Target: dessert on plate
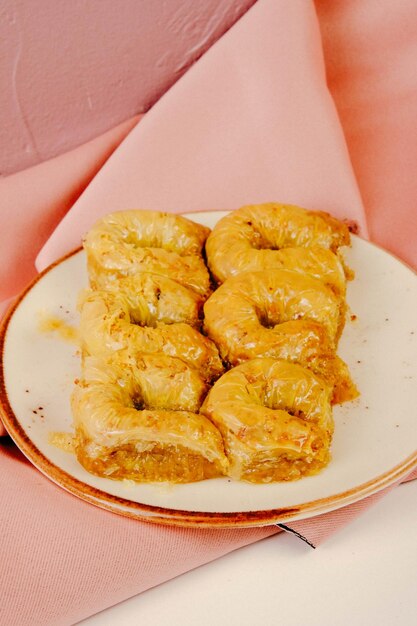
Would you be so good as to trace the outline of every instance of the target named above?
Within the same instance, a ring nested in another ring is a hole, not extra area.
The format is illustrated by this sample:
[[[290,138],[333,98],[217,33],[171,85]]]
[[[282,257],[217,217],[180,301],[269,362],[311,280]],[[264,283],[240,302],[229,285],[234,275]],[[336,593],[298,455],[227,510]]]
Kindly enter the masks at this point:
[[[318,472],[329,462],[333,429],[332,404],[353,399],[358,393],[346,365],[337,354],[337,344],[344,327],[346,282],[353,275],[344,264],[339,248],[350,243],[348,226],[327,214],[275,203],[242,207],[220,220],[212,230],[181,216],[146,210],[119,211],[102,218],[89,232],[84,240],[90,285],[79,297],[82,374],[72,394],[77,459],[88,471],[108,478],[150,482],[184,483],[222,476],[258,483],[294,480]]]

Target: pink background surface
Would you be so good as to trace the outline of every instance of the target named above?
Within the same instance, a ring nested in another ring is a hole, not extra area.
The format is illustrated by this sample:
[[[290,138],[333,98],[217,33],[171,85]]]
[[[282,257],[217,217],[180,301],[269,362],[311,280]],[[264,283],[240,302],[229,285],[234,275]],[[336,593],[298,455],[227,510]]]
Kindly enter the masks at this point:
[[[399,0],[395,2],[386,0],[315,0],[319,20],[329,88],[336,106],[365,209],[370,238],[417,268],[417,177],[415,173],[417,158],[417,0]]]
[[[0,11],[0,107],[2,119],[0,126],[0,175],[6,175],[28,167],[72,149],[138,113],[146,111],[173,82],[253,4],[254,0],[127,0],[116,2],[112,0],[1,0]]]

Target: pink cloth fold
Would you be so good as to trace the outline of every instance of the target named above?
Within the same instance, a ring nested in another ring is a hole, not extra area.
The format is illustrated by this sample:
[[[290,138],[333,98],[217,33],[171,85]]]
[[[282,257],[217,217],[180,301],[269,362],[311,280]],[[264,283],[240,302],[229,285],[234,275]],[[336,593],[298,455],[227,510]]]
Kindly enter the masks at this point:
[[[414,172],[417,159],[417,133],[416,129],[417,109],[416,65],[417,59],[417,3],[413,0],[394,2],[387,0],[351,0],[347,2],[316,0],[322,35],[329,84],[343,127],[353,166],[366,210],[369,232],[372,239],[401,258],[413,267],[417,268],[417,177]]]
[[[225,36],[161,98],[108,161],[59,225],[38,256],[37,266],[40,270],[70,249],[79,245],[81,236],[99,216],[114,210],[129,208],[161,209],[172,212],[217,209],[234,209],[243,204],[277,200],[330,211],[335,215],[356,220],[366,235],[366,223],[362,203],[333,101],[326,87],[320,35],[313,4],[309,2],[278,2],[263,0],[253,6]]]
[[[0,623],[9,626],[56,626],[73,624],[88,616],[233,550],[278,532],[276,527],[222,530],[185,529],[142,523],[107,512],[87,504],[65,492],[35,470],[12,444],[3,442],[0,447],[0,490],[3,504],[0,509],[1,542],[0,588],[2,592]]]
[[[36,275],[34,260],[49,235],[116,147],[137,122],[140,116],[136,116],[76,149],[24,171],[0,180],[0,212],[1,234],[0,259],[0,301],[11,297],[23,289],[28,281]]]
[[[100,214],[119,208],[140,207],[179,211],[202,209],[232,209],[244,203],[278,199],[324,210],[358,221],[364,236],[367,232],[365,214],[335,106],[326,85],[320,35],[313,4],[304,0],[287,1],[261,0],[161,99],[111,156],[60,223],[38,256],[39,270],[80,242],[80,237]],[[6,437],[0,443],[0,489],[5,506],[0,507],[1,530],[0,559],[10,567],[0,569],[1,607],[0,620],[9,625],[69,624],[230,551],[279,531],[275,528],[214,531],[168,528],[125,519],[92,507],[59,489],[27,463]],[[316,545],[363,511],[383,493],[344,509],[290,526]],[[43,219],[40,202],[36,201],[42,234],[31,247],[25,265],[27,271],[34,253],[49,230],[53,228],[68,207],[71,193],[64,204],[57,184],[55,198],[51,197]],[[361,8],[365,3],[354,2],[362,29],[351,31],[353,58],[362,57],[362,30],[373,35],[373,55],[378,55],[382,43],[372,31],[372,15],[368,18]],[[19,207],[16,224],[25,225],[24,218],[31,206],[15,179],[7,190],[8,178],[4,183],[10,206]],[[16,259],[16,243],[6,241],[1,264],[9,286],[21,275],[13,275]],[[343,14],[342,3],[335,3],[341,10],[326,14],[325,33],[326,50],[338,45],[331,32],[339,32],[338,16]],[[374,203],[371,232],[391,233],[392,218],[387,220],[387,207],[379,220]],[[368,184],[378,188],[372,198],[380,197],[398,170],[387,168],[384,175]],[[49,190],[50,180],[47,164],[36,182],[39,198]],[[401,241],[417,243],[405,224],[395,244],[401,256]],[[399,190],[398,203],[410,208],[411,185]],[[401,134],[411,130],[406,119],[400,118]],[[16,237],[16,225],[10,225],[7,237]],[[6,206],[1,225],[13,213]],[[365,129],[372,121],[364,116],[362,123]],[[343,129],[350,142],[350,125]],[[27,171],[21,181],[34,174]],[[327,7],[320,1],[320,13]],[[4,298],[12,293],[7,287]],[[361,169],[362,180],[367,172]]]

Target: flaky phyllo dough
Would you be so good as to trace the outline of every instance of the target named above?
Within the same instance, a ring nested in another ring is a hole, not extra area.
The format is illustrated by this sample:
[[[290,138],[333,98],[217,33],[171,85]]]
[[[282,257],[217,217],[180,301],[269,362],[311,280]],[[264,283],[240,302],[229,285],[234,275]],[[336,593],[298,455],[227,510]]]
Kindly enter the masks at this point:
[[[93,227],[85,238],[90,287],[79,296],[82,372],[72,396],[77,458],[88,471],[104,477],[149,482],[189,482],[225,475],[234,479],[261,483],[295,479],[318,472],[329,462],[333,425],[331,404],[353,399],[358,394],[345,363],[335,354],[345,319],[346,271],[338,248],[351,242],[347,226],[326,214],[286,205],[271,204],[239,208],[212,230],[179,216],[152,211],[122,211],[106,216]],[[205,263],[205,251],[212,278]]]
[[[78,383],[72,397],[72,405],[77,438],[76,452],[79,460],[88,471],[105,477],[143,481],[189,482],[222,475],[227,471],[227,461],[220,433],[210,420],[198,413],[205,391],[204,383],[195,371],[180,360],[162,355],[144,355],[131,361],[113,356],[109,358],[88,356],[84,360],[84,379]]]

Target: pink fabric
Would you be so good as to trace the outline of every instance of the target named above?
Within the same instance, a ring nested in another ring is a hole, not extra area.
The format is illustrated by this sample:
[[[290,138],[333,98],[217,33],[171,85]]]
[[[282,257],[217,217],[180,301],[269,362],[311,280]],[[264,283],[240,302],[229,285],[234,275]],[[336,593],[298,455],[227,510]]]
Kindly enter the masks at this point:
[[[49,235],[119,143],[138,121],[140,117],[136,116],[84,145],[72,151],[19,173],[0,180],[0,212],[1,234],[0,259],[0,301],[18,293],[36,273],[34,259]]]
[[[331,212],[337,216],[355,218],[361,225],[363,235],[366,231],[363,208],[333,101],[326,87],[319,31],[313,5],[308,2],[277,2],[264,0],[254,5],[222,39],[164,95],[109,160],[60,224],[38,257],[37,265],[40,270],[68,250],[79,245],[81,236],[99,216],[116,209],[135,208],[163,209],[172,212],[216,209],[233,209],[243,204],[277,199]]]
[[[415,173],[417,158],[417,86],[416,81],[417,45],[417,2],[413,0],[401,0],[394,2],[387,0],[317,0],[329,83],[343,127],[354,169],[366,210],[367,220],[371,238],[413,266],[417,268],[417,177]]]
[[[0,449],[0,487],[2,503],[0,510],[1,541],[0,546],[0,586],[1,592],[0,623],[6,626],[56,626],[72,624],[103,609],[233,550],[278,532],[276,527],[256,529],[210,530],[175,528],[142,523],[115,515],[91,506],[68,494],[36,471],[12,444],[3,443]]]
[[[81,235],[99,215],[113,209],[138,206],[176,211],[233,208],[243,203],[278,199],[323,209],[357,220],[366,235],[365,215],[334,103],[326,87],[320,36],[312,3],[260,0],[158,103],[112,155],[58,227],[38,257],[38,267],[43,267],[79,242]],[[0,569],[1,619],[8,624],[69,624],[213,558],[276,532],[277,528],[224,531],[166,528],[132,521],[95,509],[60,490],[26,463],[6,438],[0,446],[0,487],[4,506],[0,508],[2,535],[0,559],[10,567]],[[416,246],[416,236],[409,230],[413,214],[410,184],[400,186],[402,168],[409,174],[411,166],[405,158],[379,171],[385,175],[368,177],[370,165],[353,158],[358,177],[372,202],[370,214],[371,234],[388,236],[400,255]],[[363,5],[375,6],[373,0],[350,3],[357,8],[348,18],[342,2],[319,3],[326,49],[339,48],[339,19],[350,28],[350,54],[334,88],[340,110],[341,87],[355,67],[366,78],[365,60],[383,53],[401,65],[402,39],[397,35],[381,40],[375,24],[376,9],[367,13]],[[292,525],[313,542],[319,542],[367,508],[380,494],[344,510]],[[371,141],[370,134],[385,136],[392,119],[379,116],[377,128],[373,126],[373,109],[365,109],[351,122],[361,126],[361,141]],[[395,229],[387,205],[379,215],[375,198],[383,198],[394,185],[398,190],[395,209],[408,216],[400,232]],[[401,108],[397,121],[398,133],[390,133],[395,149],[401,153],[403,137],[412,133],[413,129]],[[407,32],[412,9],[395,13]],[[1,267],[14,260],[14,246],[10,245]],[[391,112],[389,95],[396,101],[395,83],[383,104]],[[352,147],[350,123],[344,119],[346,136]],[[329,79],[338,73],[328,60]],[[21,198],[18,194],[9,206],[20,207]],[[39,184],[47,188],[50,180],[43,174]],[[394,4],[380,0],[387,10]],[[400,32],[394,19],[393,32]],[[385,142],[375,142],[382,151]],[[17,235],[10,227],[9,237]]]

